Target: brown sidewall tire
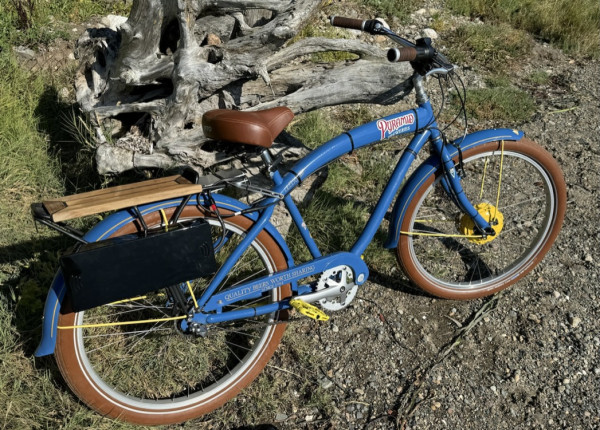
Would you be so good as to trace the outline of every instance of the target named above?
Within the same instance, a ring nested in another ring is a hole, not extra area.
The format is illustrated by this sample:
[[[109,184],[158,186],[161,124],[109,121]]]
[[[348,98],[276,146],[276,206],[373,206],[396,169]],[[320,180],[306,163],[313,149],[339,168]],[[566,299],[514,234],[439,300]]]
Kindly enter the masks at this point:
[[[91,408],[106,416],[134,423],[148,425],[161,425],[181,422],[195,418],[215,410],[234,397],[257,377],[277,349],[285,330],[285,324],[274,325],[270,338],[241,378],[228,386],[224,393],[221,389],[214,397],[204,401],[200,404],[180,410],[176,406],[171,410],[161,410],[160,415],[151,409],[126,409],[118,405],[121,403],[109,395],[88,378],[86,370],[78,361],[78,353],[76,349],[75,330],[57,330],[57,341],[55,355],[58,366],[66,382],[76,395]],[[275,240],[264,230],[258,235],[257,239],[268,253],[276,270],[284,270],[288,267],[286,257]],[[253,222],[244,216],[236,216],[227,220],[247,231]],[[74,325],[76,313],[71,312],[59,315],[58,326],[69,326]],[[181,218],[204,217],[203,213],[196,207],[187,206],[182,214]],[[110,237],[136,232],[137,227],[130,222]],[[155,212],[144,217],[148,226],[160,223],[160,215]],[[285,298],[291,296],[290,284],[280,287],[280,297]],[[164,211],[170,216],[175,210],[171,208]],[[280,319],[287,319],[287,313],[280,313]],[[228,213],[223,209],[221,213]]]
[[[411,238],[406,235],[400,235],[397,250],[397,258],[402,269],[408,278],[423,290],[437,297],[460,300],[478,298],[491,295],[508,287],[516,282],[532,270],[543,258],[554,242],[562,226],[566,208],[566,187],[562,172],[559,165],[546,150],[527,138],[516,141],[504,141],[505,150],[522,153],[537,161],[546,171],[553,183],[556,203],[554,218],[549,234],[544,238],[545,242],[531,258],[523,263],[520,270],[516,276],[504,276],[486,287],[478,289],[453,289],[434,283],[422,273],[411,257],[410,244]],[[401,231],[409,231],[412,215],[423,195],[435,180],[442,174],[439,170],[435,175],[431,175],[416,192],[408,207],[401,224]],[[496,141],[483,144],[463,152],[464,159],[477,154],[493,150],[500,150],[501,142]],[[458,162],[457,158],[453,161]]]

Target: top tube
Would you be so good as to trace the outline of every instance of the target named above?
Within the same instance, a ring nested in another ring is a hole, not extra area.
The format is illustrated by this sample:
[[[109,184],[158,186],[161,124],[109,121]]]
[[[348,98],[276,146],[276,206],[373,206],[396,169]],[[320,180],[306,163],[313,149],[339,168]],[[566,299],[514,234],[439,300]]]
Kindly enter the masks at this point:
[[[425,101],[417,108],[397,113],[375,120],[344,133],[325,143],[302,158],[284,175],[281,183],[273,188],[274,192],[286,195],[307,177],[323,166],[345,154],[357,149],[391,137],[415,132],[428,126],[434,121],[433,111],[429,101]]]

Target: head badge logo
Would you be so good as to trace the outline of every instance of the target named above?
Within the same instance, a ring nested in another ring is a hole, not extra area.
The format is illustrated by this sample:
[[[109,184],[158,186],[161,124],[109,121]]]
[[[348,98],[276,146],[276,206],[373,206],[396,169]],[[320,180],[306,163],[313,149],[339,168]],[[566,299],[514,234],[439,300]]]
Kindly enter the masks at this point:
[[[377,121],[377,127],[381,132],[381,138],[379,139],[384,139],[408,130],[408,126],[409,126],[415,123],[415,115],[411,112],[395,118],[389,120],[381,119]]]

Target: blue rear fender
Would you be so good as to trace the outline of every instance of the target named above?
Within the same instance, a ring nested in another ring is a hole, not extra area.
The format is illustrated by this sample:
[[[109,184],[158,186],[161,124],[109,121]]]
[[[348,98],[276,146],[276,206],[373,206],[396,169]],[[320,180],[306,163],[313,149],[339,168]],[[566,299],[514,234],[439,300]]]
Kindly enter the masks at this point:
[[[409,204],[422,183],[431,175],[435,173],[440,167],[440,159],[437,155],[432,155],[419,166],[409,178],[400,193],[395,203],[390,221],[390,227],[384,247],[389,249],[397,247],[399,239],[401,225]],[[459,144],[462,151],[470,149],[486,143],[501,140],[505,140],[518,141],[524,137],[524,132],[511,129],[491,129],[476,132],[469,134],[463,138],[455,140],[453,144]],[[450,146],[449,156],[453,157],[457,154],[458,150]]]
[[[54,279],[47,296],[44,309],[42,328],[42,338],[34,354],[36,357],[52,354],[55,348],[59,313],[66,293],[66,286],[60,269]],[[112,214],[96,225],[84,235],[84,239],[89,242],[93,242],[105,239],[124,225],[132,220],[132,216],[128,211],[124,210]],[[265,229],[276,241],[284,253],[289,267],[294,266],[294,261],[285,240],[272,224],[267,223]],[[244,203],[229,197],[218,194],[213,194],[216,204],[219,208],[237,211],[249,208]],[[153,203],[139,207],[140,211],[143,215],[162,209],[177,207],[181,202],[181,198]],[[243,215],[252,220],[256,220],[259,215],[255,212]],[[188,204],[195,205],[198,201],[193,197]]]

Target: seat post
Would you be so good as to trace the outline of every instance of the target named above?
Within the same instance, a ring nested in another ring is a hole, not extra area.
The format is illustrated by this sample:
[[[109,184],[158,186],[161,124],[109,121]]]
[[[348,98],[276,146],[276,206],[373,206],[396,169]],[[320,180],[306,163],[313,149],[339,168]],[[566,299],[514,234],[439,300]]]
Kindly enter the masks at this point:
[[[272,179],[275,184],[281,183],[282,179],[277,169],[277,166],[282,159],[280,155],[274,160],[270,151],[267,147],[261,151],[261,157],[266,166],[268,176]]]
[[[263,161],[269,169],[273,164],[273,159],[271,154],[268,148],[266,148],[262,150],[260,155]]]

